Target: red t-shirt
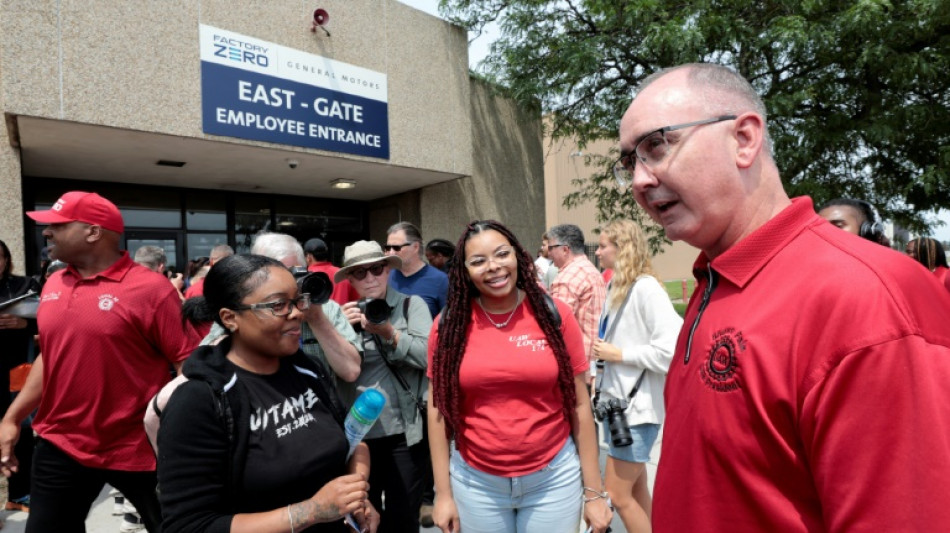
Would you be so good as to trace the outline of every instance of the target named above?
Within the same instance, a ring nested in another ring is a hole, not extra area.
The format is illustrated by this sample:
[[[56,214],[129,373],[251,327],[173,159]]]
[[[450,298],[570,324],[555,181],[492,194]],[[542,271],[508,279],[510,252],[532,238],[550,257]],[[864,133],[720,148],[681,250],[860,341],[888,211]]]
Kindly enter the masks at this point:
[[[347,279],[343,279],[338,283],[334,283],[334,287],[330,299],[341,305],[351,301],[356,301],[360,298],[358,293],[352,286]],[[329,262],[318,262],[308,266],[308,271],[313,272],[323,272],[327,274],[332,284],[335,273],[340,270]]]
[[[527,303],[521,303],[508,326],[500,329],[491,324],[476,302],[472,307],[473,314],[459,376],[461,391],[461,427],[456,438],[459,451],[467,463],[478,470],[497,476],[510,477],[525,475],[539,470],[549,463],[559,451],[570,432],[570,423],[564,416],[560,391],[557,384],[558,368],[553,354]],[[585,373],[588,365],[584,349],[582,334],[569,306],[555,299],[562,321],[561,329],[575,375]],[[438,319],[435,319],[429,338],[428,370],[430,379],[434,353],[438,343]]]
[[[44,286],[37,317],[43,361],[43,394],[33,426],[37,433],[84,466],[125,471],[148,471],[156,468],[153,452],[147,441],[142,421],[147,403],[170,378],[169,363],[184,360],[201,341],[195,331],[182,325],[181,304],[177,292],[164,277],[136,264],[124,252],[122,257],[106,270],[84,280],[72,266],[53,275]]]

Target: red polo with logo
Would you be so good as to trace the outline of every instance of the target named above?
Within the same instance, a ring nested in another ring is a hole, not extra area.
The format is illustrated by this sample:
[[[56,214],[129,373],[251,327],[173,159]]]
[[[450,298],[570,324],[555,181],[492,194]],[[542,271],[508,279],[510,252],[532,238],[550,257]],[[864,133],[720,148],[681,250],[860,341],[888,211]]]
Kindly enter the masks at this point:
[[[950,400],[950,294],[908,257],[834,227],[816,216],[809,198],[799,198],[777,216],[710,262],[702,255],[695,266],[699,283],[688,310],[666,383],[667,416],[654,496],[653,525],[655,532],[779,531],[784,532],[860,531],[950,531]]]
[[[143,422],[146,404],[169,380],[169,364],[185,359],[201,340],[193,330],[182,325],[180,298],[164,277],[134,263],[125,251],[121,258],[106,270],[84,280],[72,266],[53,275],[44,286],[37,317],[43,361],[43,395],[33,426],[35,431],[85,467],[144,472],[156,468],[154,455],[146,439]]]

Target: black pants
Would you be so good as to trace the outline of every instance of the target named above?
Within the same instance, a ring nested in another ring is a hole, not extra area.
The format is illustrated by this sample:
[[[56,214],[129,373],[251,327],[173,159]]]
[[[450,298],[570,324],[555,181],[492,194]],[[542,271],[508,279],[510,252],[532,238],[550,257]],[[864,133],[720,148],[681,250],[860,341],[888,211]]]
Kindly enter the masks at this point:
[[[99,469],[82,466],[48,441],[37,437],[33,460],[31,496],[31,506],[25,533],[85,533],[85,521],[91,506],[107,482],[118,490],[134,505],[141,516],[149,533],[161,533],[161,514],[156,491],[157,481],[155,472],[133,472]]]
[[[434,477],[428,440],[428,423],[427,416],[423,416],[423,440],[418,444],[423,447],[424,455],[423,497],[421,503],[431,505],[434,503],[435,494],[434,487]]]
[[[31,469],[33,454],[35,444],[31,421],[32,423],[32,416],[28,416],[21,424],[20,437],[14,448],[14,455],[22,466],[17,473],[13,474],[9,479],[8,494],[8,500],[14,500],[19,499],[30,495],[31,475]]]
[[[423,489],[422,482],[425,458],[425,454],[421,443],[408,448],[404,434],[366,440],[371,454],[370,486],[369,497],[371,502],[382,515],[378,533],[396,533],[415,532],[419,530],[419,509],[421,502]],[[382,494],[385,493],[385,508],[382,504]]]

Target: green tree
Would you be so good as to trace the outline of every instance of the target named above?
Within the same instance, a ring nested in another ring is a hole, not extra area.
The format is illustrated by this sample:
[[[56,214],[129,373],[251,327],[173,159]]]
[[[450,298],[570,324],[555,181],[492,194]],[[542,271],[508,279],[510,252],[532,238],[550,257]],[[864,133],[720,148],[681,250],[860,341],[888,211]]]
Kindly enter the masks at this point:
[[[662,2],[655,0],[441,0],[442,13],[449,19],[476,33],[493,21],[501,31],[482,67],[485,76],[506,87],[506,94],[552,118],[549,133],[554,138],[575,137],[582,146],[596,139],[616,139],[619,121],[641,79],[662,67],[693,61],[714,62],[731,66],[751,81],[766,102],[777,162],[790,195],[810,194],[817,204],[838,196],[861,197],[877,205],[882,215],[912,230],[927,232],[930,216],[938,209],[950,206],[950,0],[701,0],[689,2]],[[602,221],[621,216],[644,219],[629,196],[612,185],[610,156],[594,161],[603,165],[603,173],[579,182],[581,189],[564,200],[566,206],[595,201]]]

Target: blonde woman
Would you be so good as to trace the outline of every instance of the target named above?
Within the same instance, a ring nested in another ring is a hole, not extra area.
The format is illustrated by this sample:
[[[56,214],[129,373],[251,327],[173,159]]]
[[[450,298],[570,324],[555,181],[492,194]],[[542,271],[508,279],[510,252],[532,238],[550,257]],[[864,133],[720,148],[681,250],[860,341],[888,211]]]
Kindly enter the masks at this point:
[[[646,239],[640,227],[631,220],[619,220],[611,223],[602,229],[596,254],[602,266],[614,270],[601,320],[599,340],[595,341],[592,355],[606,364],[596,383],[598,404],[603,408],[612,405],[621,411],[631,432],[632,444],[616,446],[604,419],[604,435],[609,448],[606,470],[606,488],[627,530],[632,532],[650,532],[651,500],[645,467],[665,414],[663,393],[665,376],[669,367],[682,321],[675,311],[665,290],[655,276]]]

